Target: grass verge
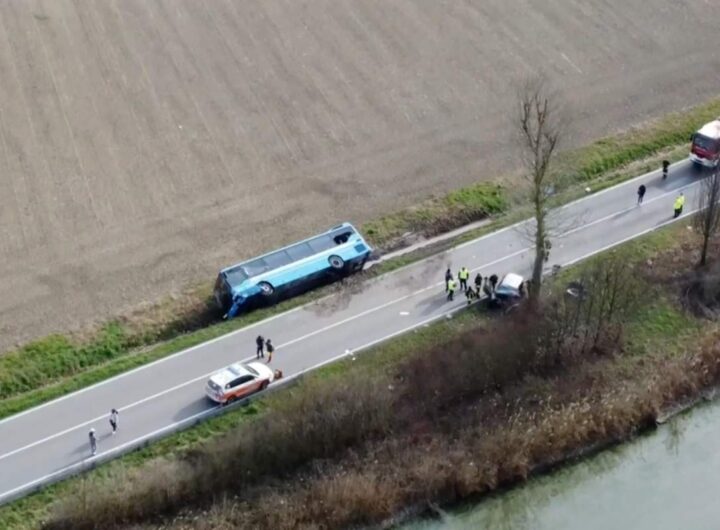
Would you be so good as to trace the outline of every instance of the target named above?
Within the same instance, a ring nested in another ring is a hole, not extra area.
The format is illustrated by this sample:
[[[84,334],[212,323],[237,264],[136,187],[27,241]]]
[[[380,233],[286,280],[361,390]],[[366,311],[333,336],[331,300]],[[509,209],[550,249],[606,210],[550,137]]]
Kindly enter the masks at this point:
[[[336,287],[322,289],[268,308],[251,313],[229,322],[219,322],[210,304],[211,285],[201,285],[149,308],[144,308],[104,326],[88,338],[51,336],[0,357],[0,419],[216,337],[309,302],[332,292]],[[685,156],[687,137],[699,124],[720,113],[720,100],[715,100],[684,112],[672,114],[645,126],[601,140],[587,147],[560,154],[556,170],[561,187],[556,196],[556,205],[578,197],[577,185],[592,182],[595,190],[614,184],[658,164],[660,158],[678,159]],[[523,189],[515,187],[512,193],[498,184],[480,183],[367,223],[363,228],[371,241],[380,247],[389,248],[403,244],[402,235],[410,231],[428,236],[452,229],[474,220],[494,216],[495,220],[483,228],[469,232],[458,238],[384,263],[368,271],[371,276],[391,271],[426,256],[432,251],[440,251],[526,217],[527,213],[518,197]]]

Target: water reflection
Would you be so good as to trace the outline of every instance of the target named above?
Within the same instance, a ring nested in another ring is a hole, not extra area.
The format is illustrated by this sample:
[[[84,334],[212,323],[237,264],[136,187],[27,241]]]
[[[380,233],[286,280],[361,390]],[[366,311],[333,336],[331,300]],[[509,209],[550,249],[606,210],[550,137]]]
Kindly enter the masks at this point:
[[[690,413],[677,417],[650,434],[544,476],[529,481],[526,485],[488,497],[477,505],[455,508],[442,520],[420,521],[404,526],[403,530],[461,530],[466,529],[535,530],[616,529],[631,528],[635,530],[678,529],[719,529],[720,506],[717,502],[717,493],[720,489],[720,453],[717,449],[720,436],[720,403],[699,406]]]

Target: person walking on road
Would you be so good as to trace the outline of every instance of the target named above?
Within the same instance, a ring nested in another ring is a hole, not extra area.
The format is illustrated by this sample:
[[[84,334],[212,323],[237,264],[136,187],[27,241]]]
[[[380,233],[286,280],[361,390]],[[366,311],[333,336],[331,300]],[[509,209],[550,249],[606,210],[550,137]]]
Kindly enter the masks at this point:
[[[674,206],[674,218],[678,218],[682,213],[683,207],[685,202],[685,198],[683,193],[681,192],[679,196],[675,199]]]
[[[454,297],[455,290],[457,289],[457,284],[455,280],[451,277],[450,278],[446,283],[447,299],[449,301],[453,301]]]
[[[481,274],[478,272],[475,277],[474,282],[475,289],[477,298],[479,299],[480,297],[483,282],[483,278]]]
[[[667,160],[663,160],[662,163],[662,179],[664,180],[667,178],[669,169],[670,162]]]
[[[463,266],[458,273],[458,277],[460,285],[460,289],[464,292],[468,290],[468,282],[470,275],[468,268]]]
[[[96,454],[97,450],[97,442],[95,434],[95,429],[91,428],[89,432],[89,439],[91,454],[93,456]]]
[[[261,334],[256,337],[256,357],[257,359],[264,358],[264,339]]]
[[[268,354],[268,358],[267,362],[268,364],[272,361],[272,357],[275,349],[271,341],[272,340],[268,338],[266,341],[265,346],[266,349]]]
[[[638,197],[638,201],[637,203],[638,205],[642,204],[644,196],[646,192],[646,186],[643,184],[641,184],[638,189],[637,193]]]
[[[445,276],[445,280],[446,292],[448,292],[448,286],[451,279],[452,281],[453,275],[450,268],[449,267],[446,271]]]
[[[112,435],[115,435],[117,430],[118,421],[118,417],[119,413],[117,409],[113,408],[112,407],[109,420],[112,430]]]

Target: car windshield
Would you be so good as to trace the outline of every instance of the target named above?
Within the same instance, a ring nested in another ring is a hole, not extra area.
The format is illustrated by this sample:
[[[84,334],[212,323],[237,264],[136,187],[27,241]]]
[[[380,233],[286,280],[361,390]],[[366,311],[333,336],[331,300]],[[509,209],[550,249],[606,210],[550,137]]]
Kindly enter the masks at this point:
[[[250,366],[245,366],[245,369],[250,373],[256,376],[259,376],[259,374],[255,369]]]
[[[696,134],[693,141],[694,145],[706,151],[717,152],[718,142],[708,137],[704,136],[700,134]]]

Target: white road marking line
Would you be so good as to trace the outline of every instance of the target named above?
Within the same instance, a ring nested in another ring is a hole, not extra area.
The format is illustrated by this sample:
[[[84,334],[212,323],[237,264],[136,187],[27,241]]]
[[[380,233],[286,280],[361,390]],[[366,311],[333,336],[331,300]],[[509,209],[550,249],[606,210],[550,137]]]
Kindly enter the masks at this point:
[[[96,388],[128,376],[132,374],[189,353],[197,349],[231,337],[300,310],[304,310],[307,306],[335,296],[333,293],[307,304],[293,308],[263,320],[238,329],[149,363],[119,374],[34,407],[0,420],[0,425],[11,420],[15,419]],[[554,211],[561,211],[577,205],[585,201],[624,187],[632,187],[631,184],[640,180],[645,179],[661,171],[655,170],[597,192],[591,195],[585,196],[559,207]],[[530,221],[526,219],[456,246],[451,250],[456,251],[470,245],[476,244],[485,239],[496,236],[527,223]],[[399,274],[406,269],[423,263],[434,257],[432,256],[404,266],[382,276],[386,278]],[[685,166],[689,168],[691,164],[688,159],[674,164],[670,167],[677,169]]]
[[[570,59],[566,54],[561,52],[561,56],[578,72],[582,74],[583,73],[581,69],[573,62]]]

